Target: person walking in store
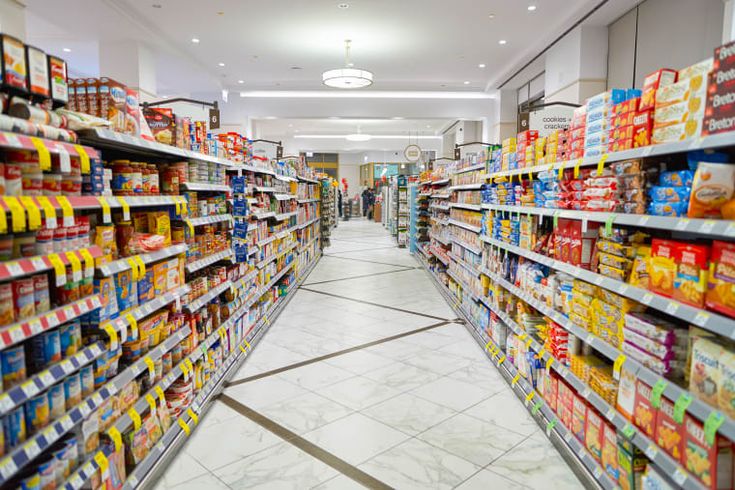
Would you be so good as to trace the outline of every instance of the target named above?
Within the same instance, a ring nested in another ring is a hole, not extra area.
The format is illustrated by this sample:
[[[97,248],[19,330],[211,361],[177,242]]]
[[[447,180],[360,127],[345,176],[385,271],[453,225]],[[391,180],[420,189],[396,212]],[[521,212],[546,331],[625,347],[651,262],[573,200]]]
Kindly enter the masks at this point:
[[[343,214],[343,208],[342,210],[343,202],[343,198],[341,189],[338,189],[337,192],[338,203],[338,207],[339,217],[342,218]]]
[[[367,197],[368,201],[368,211],[367,216],[369,220],[371,220],[373,215],[373,207],[375,203],[375,195],[371,187],[367,189],[368,193]]]
[[[361,194],[362,212],[363,217],[366,217],[368,212],[369,204],[369,199],[368,197],[369,193],[369,189],[367,186],[362,192]]]

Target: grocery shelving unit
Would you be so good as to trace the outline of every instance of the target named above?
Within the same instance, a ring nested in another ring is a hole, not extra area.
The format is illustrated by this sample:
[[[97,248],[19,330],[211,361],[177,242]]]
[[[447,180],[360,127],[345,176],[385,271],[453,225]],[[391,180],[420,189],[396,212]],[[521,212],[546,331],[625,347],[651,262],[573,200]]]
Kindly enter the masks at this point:
[[[397,198],[395,203],[396,207],[396,235],[398,246],[402,248],[406,247],[409,243],[409,238],[410,212],[408,178],[404,175],[399,175],[396,179],[396,194]]]

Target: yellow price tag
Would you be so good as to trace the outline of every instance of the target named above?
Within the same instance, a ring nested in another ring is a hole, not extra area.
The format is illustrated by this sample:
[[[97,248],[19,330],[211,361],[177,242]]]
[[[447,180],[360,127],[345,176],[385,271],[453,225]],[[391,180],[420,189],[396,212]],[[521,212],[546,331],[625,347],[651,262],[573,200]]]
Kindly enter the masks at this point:
[[[198,425],[198,417],[194,411],[190,408],[188,408],[186,413],[190,416],[190,418],[194,421],[195,425]]]
[[[243,342],[248,349],[252,350],[252,348],[248,341],[247,340],[243,340]]]
[[[529,170],[528,175],[529,181],[532,183],[534,181],[533,172],[532,170]]]
[[[25,213],[17,198],[11,196],[7,196],[3,198],[6,208],[10,210],[12,222],[12,232],[23,232],[26,228],[26,224]]]
[[[529,349],[530,349],[531,345],[533,341],[533,339],[529,337],[526,341],[525,344],[526,348]]]
[[[525,398],[525,400],[527,404],[533,399],[535,395],[535,391],[530,391]]]
[[[160,386],[156,386],[154,389],[154,390],[159,398],[161,404],[165,404],[166,403],[165,396],[163,390]]]
[[[80,161],[81,173],[86,174],[90,174],[90,159],[84,147],[75,143],[74,147],[79,155]]]
[[[502,365],[505,361],[507,356],[503,355],[498,359],[498,366]]]
[[[84,248],[79,251],[85,263],[85,276],[92,277],[94,273],[94,260],[91,254],[88,249]]]
[[[194,227],[190,220],[186,219],[188,220],[184,220],[188,227],[190,235],[190,237],[194,237],[195,233]]]
[[[81,262],[78,257],[74,252],[69,251],[65,253],[67,259],[71,266],[72,272],[72,280],[76,282],[77,281],[81,281],[82,277]]]
[[[112,219],[111,218],[111,211],[109,203],[105,196],[98,197],[98,201],[102,209],[103,223],[111,223]]]
[[[139,338],[139,333],[138,326],[136,318],[131,314],[133,313],[130,313],[126,314],[125,319],[127,320],[131,330],[131,339],[135,340]]]
[[[550,173],[553,172],[554,164],[554,162],[550,162],[552,163],[549,163],[547,171]]]
[[[113,426],[109,429],[107,433],[114,445],[116,453],[122,448],[122,443],[121,434],[117,428]]]
[[[122,209],[123,215],[123,220],[125,221],[129,221],[130,219],[130,207],[128,203],[127,202],[125,197],[117,197],[118,201],[120,204]]]
[[[136,431],[140,429],[142,423],[141,418],[139,414],[135,409],[136,408],[132,407],[127,412],[131,419],[133,423],[134,429]]]
[[[117,350],[118,344],[118,338],[116,329],[109,323],[105,323],[102,328],[108,334],[110,341],[110,350],[112,351]]]
[[[156,405],[155,398],[150,394],[146,394],[145,398],[149,406],[149,409],[151,414],[155,414],[156,412]]]
[[[492,341],[490,341],[486,343],[485,348],[488,351],[492,352],[492,350],[493,346]]]
[[[547,372],[553,364],[554,360],[554,358],[555,357],[551,356],[546,360],[545,368],[546,366]]]
[[[130,257],[126,259],[131,269],[132,275],[132,280],[136,282],[139,280],[140,276],[139,277],[138,265],[134,258]]]
[[[66,196],[56,196],[56,199],[62,209],[62,214],[64,226],[74,226],[74,216],[73,209],[71,205]]]
[[[57,227],[56,216],[56,211],[54,206],[52,205],[47,196],[38,196],[36,198],[41,207],[44,211],[44,216],[46,220],[46,228],[50,229],[54,229]]]
[[[51,263],[55,273],[55,285],[58,287],[63,286],[67,283],[66,274],[66,268],[59,255],[54,253],[48,255],[48,259]]]
[[[51,170],[51,159],[49,150],[43,140],[39,138],[35,137],[30,137],[31,141],[38,153],[39,159],[39,164],[42,171]]]
[[[596,174],[597,176],[601,176],[603,172],[605,162],[606,162],[608,158],[608,154],[606,153],[601,156],[597,166],[597,170]]]
[[[536,356],[537,359],[543,359],[543,357],[546,351],[545,346],[542,346],[542,347],[539,351]]]
[[[578,179],[580,174],[580,168],[583,162],[583,158],[579,158],[576,163],[574,167],[574,179]]]
[[[183,374],[185,380],[188,380],[189,378],[189,370],[185,362],[181,364],[181,370]]]
[[[177,216],[181,216],[182,212],[182,210],[181,201],[179,196],[173,196],[173,199],[175,207],[175,212]]]
[[[187,423],[182,418],[178,418],[178,423],[183,431],[188,436],[190,435],[191,431]]]
[[[35,202],[32,197],[28,196],[22,196],[19,198],[21,203],[25,209],[28,217],[28,224],[29,230],[38,230],[41,226],[41,215],[39,207]]]
[[[194,367],[192,362],[188,357],[185,361],[185,362],[189,369],[192,374],[194,373]]]
[[[148,368],[149,372],[149,375],[152,379],[155,378],[155,365],[153,361],[150,357],[151,356],[147,356],[144,358],[144,362]]]
[[[181,200],[181,206],[182,212],[184,216],[188,216],[188,202],[186,198],[182,197],[178,198]]]
[[[625,354],[620,354],[616,359],[614,362],[613,371],[613,375],[614,379],[620,379],[621,370],[627,358]]]
[[[525,341],[528,337],[528,334],[526,333],[524,333],[520,335],[519,338],[521,341]]]
[[[564,171],[564,166],[565,168],[564,162],[560,162],[559,164],[557,178],[558,176],[558,180],[562,180],[563,179]]]
[[[243,345],[239,345],[239,348],[242,352],[244,354],[247,352],[244,346]]]
[[[146,266],[141,257],[139,256],[135,256],[134,259],[138,267],[139,280],[140,279],[144,279],[146,275]]]
[[[512,379],[511,386],[513,387],[517,386],[516,385],[519,381],[521,376],[520,373],[517,373],[515,377]]]
[[[7,220],[6,209],[1,206],[0,207],[0,234],[6,234],[8,229],[7,222]]]
[[[101,475],[106,475],[109,469],[109,461],[105,455],[102,451],[98,451],[93,458],[95,462],[99,468]]]

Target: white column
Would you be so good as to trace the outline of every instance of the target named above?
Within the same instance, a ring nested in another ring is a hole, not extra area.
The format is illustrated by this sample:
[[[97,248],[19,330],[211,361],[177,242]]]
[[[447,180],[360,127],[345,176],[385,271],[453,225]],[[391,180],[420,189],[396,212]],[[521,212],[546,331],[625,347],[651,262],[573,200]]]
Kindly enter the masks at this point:
[[[25,6],[19,2],[14,0],[0,0],[0,32],[6,33],[19,39],[25,41],[26,34],[25,15]]]
[[[151,50],[142,43],[132,40],[99,42],[100,75],[111,78],[139,91],[141,102],[157,100],[157,90],[155,57]]]
[[[560,102],[583,103],[588,97],[606,90],[607,82],[608,31],[606,26],[582,26],[573,30],[548,51],[545,60],[545,102]]]
[[[494,116],[492,119],[492,125],[488,142],[495,143],[501,143],[503,139],[515,136],[517,132],[518,99],[516,89],[502,89],[497,91],[494,103]]]
[[[722,35],[722,43],[724,44],[729,42],[735,40],[735,0],[724,0],[723,26]]]

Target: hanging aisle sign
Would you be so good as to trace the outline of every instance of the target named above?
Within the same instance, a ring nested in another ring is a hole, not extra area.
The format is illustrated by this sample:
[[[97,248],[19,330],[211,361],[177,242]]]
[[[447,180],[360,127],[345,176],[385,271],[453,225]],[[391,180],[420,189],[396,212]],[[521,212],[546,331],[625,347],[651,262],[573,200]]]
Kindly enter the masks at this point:
[[[415,163],[419,161],[421,157],[422,153],[421,149],[418,145],[414,144],[409,144],[404,150],[404,156],[407,161],[411,163]]]

